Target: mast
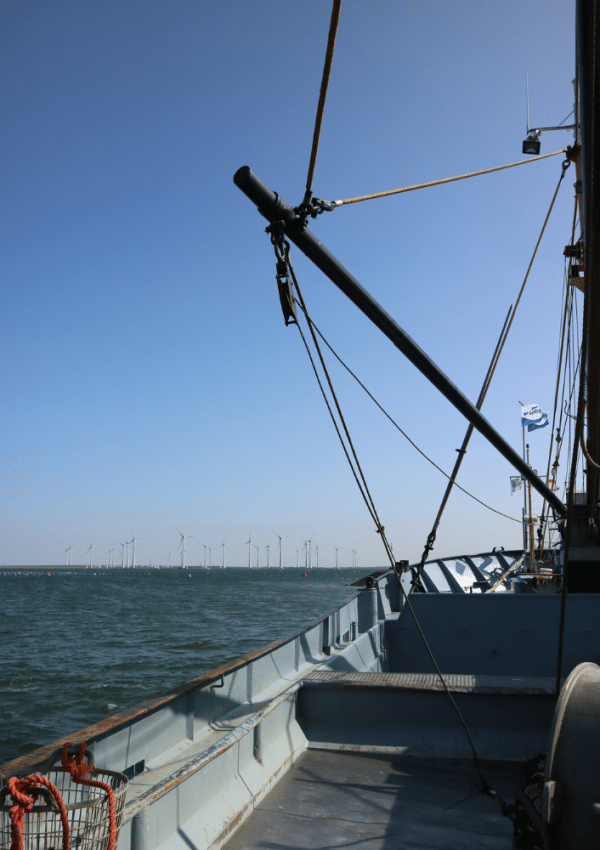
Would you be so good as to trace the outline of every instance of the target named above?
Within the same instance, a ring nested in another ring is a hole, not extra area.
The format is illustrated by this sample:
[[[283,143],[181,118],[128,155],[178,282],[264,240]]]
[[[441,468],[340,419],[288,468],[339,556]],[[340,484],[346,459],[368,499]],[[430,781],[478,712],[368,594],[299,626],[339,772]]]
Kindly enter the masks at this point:
[[[597,0],[579,0],[577,10],[577,46],[581,135],[583,204],[582,227],[584,242],[584,322],[585,348],[583,354],[583,365],[585,369],[587,444],[588,453],[595,463],[600,463],[600,336],[596,329],[600,328],[600,288],[599,284],[600,266],[600,107],[600,70],[595,48],[600,38],[600,11]],[[600,477],[598,468],[586,458],[587,478],[587,502],[588,516],[597,520],[597,511]]]

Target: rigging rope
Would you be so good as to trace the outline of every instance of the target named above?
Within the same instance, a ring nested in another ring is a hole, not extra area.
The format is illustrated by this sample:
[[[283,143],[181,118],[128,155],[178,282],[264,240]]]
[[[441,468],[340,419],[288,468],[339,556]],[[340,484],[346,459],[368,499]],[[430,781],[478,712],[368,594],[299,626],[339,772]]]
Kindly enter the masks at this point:
[[[570,159],[565,159],[562,164],[562,171],[547,213],[532,256],[514,306],[510,311],[506,322],[483,385],[476,407],[481,409],[513,322],[548,222],[554,206],[559,190],[567,169],[570,165]],[[469,425],[451,478],[443,498],[431,531],[426,542],[417,571],[417,577],[423,569],[426,561],[435,541],[438,527],[464,456],[468,444],[473,431],[473,426]]]
[[[320,363],[325,375],[356,464],[358,472],[354,469],[347,449],[341,437],[340,431],[327,398],[307,342],[298,322],[296,322],[335,427],[364,500],[375,523],[391,566],[396,574],[400,590],[439,679],[446,694],[450,701],[468,740],[479,781],[478,787],[481,793],[490,796],[501,808],[503,814],[514,820],[514,808],[505,802],[502,798],[489,784],[483,775],[475,747],[467,725],[445,680],[417,618],[410,599],[403,586],[398,564],[396,564],[391,546],[386,536],[384,527],[379,519],[376,508],[361,468],[320,348],[312,321],[309,316],[293,269],[289,259],[289,245],[283,238],[282,231],[278,236],[273,241],[278,259],[283,257],[288,268],[298,295],[298,300],[307,321],[315,347],[318,353]],[[363,487],[358,481],[358,474],[363,482]]]
[[[315,123],[306,187],[305,204],[309,203],[312,192],[312,185],[320,137],[322,123],[335,45],[337,30],[341,7],[341,0],[334,0],[332,10],[328,41],[319,98]]]
[[[436,186],[498,171],[529,163],[568,152],[569,148],[561,150],[505,165],[452,177],[415,185],[352,198],[330,202],[335,207],[407,192],[423,188]]]
[[[340,432],[327,399],[304,335],[298,323],[298,327],[310,358],[322,392],[333,421],[363,498],[376,525],[377,531],[381,534],[385,544],[385,539],[383,535],[383,527],[378,517],[377,512],[358,458],[328,371],[306,308],[303,297],[286,249],[286,262],[296,289],[301,307],[306,317],[313,341],[333,399],[356,466],[355,470],[350,459],[347,448],[343,442]],[[390,563],[394,566],[394,561],[392,557]],[[362,482],[362,486],[359,480],[359,475]],[[392,555],[390,550],[387,555]]]
[[[564,400],[564,380],[558,428],[555,432],[555,426],[558,407],[558,397],[561,385],[561,377],[563,373],[563,354],[565,347],[565,335],[568,326],[570,331],[569,319],[574,295],[574,287],[568,285],[572,263],[572,257],[568,264],[566,289],[560,336],[561,340],[557,362],[557,374],[553,413],[552,428],[546,476],[548,483],[550,479],[550,471],[553,470],[552,478],[556,482],[558,470],[560,450],[562,443],[562,400]],[[549,520],[547,512],[547,504],[544,499],[541,514],[542,519],[539,537],[538,562],[542,559],[544,550],[546,533],[548,529]],[[576,197],[575,202],[571,238],[571,246],[575,245],[575,237],[577,222],[577,214],[578,206]],[[556,432],[557,450],[555,460],[552,464],[552,454]]]
[[[419,454],[444,476],[448,479],[452,477],[439,466],[426,454],[419,447],[398,424],[373,395],[365,385],[336,352],[317,326],[312,319],[311,320],[305,312],[306,319],[314,328],[316,332],[335,357],[387,418],[391,423],[405,438]],[[455,484],[458,489],[487,509],[514,522],[520,523],[521,521],[503,513],[485,503],[460,485]],[[298,305],[304,310],[298,300]]]

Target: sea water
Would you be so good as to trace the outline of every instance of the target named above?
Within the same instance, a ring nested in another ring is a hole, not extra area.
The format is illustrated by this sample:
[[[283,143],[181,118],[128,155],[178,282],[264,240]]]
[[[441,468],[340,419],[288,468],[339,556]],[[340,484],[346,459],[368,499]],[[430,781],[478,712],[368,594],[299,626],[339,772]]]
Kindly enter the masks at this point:
[[[0,668],[0,764],[145,700],[163,695],[185,682],[279,638],[286,637],[344,602],[355,591],[349,585],[372,570],[309,569],[305,578],[301,569],[121,570],[34,571],[15,573],[0,567],[0,618],[2,641]]]

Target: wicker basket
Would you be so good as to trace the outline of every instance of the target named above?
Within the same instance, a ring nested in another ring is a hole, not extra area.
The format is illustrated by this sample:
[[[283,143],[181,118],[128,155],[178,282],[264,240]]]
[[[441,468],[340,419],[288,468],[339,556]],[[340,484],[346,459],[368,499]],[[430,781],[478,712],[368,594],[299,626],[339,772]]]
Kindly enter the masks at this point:
[[[107,850],[110,838],[110,808],[107,794],[103,789],[76,783],[67,770],[61,767],[52,767],[41,774],[58,789],[66,808],[70,832],[70,846],[79,850]],[[63,850],[63,828],[57,805],[51,793],[43,785],[34,792],[37,798],[31,811],[24,814],[22,835],[24,850]],[[105,783],[112,789],[115,797],[115,813],[117,832],[122,820],[128,779],[124,774],[108,770],[93,768],[86,778]],[[14,805],[5,780],[0,789],[0,850],[11,850],[11,830],[10,807]]]

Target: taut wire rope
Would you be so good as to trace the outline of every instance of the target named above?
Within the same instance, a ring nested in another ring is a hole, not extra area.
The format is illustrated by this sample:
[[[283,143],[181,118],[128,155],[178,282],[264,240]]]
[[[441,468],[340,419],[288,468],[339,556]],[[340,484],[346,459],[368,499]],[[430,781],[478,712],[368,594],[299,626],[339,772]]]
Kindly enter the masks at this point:
[[[558,463],[562,438],[557,439],[557,452],[554,464],[552,464],[552,454],[554,445],[556,420],[558,408],[558,400],[563,372],[563,356],[565,345],[565,338],[570,314],[569,307],[574,295],[574,287],[570,286],[568,282],[573,259],[569,259],[566,281],[567,279],[560,335],[561,338],[557,363],[557,375],[553,411],[552,428],[546,476],[548,484],[550,483],[550,475],[551,469],[555,469],[553,479],[556,483]],[[548,523],[546,510],[548,505],[544,499],[541,514],[542,519],[541,526],[541,533],[539,538],[538,561],[542,559]],[[571,245],[575,245],[575,235],[577,224],[577,200],[575,200],[571,239]],[[560,436],[562,421],[562,404],[561,406],[558,430]]]
[[[562,170],[540,233],[514,306],[510,311],[484,382],[476,405],[477,409],[481,409],[501,355],[513,322],[545,231],[557,197],[559,190],[567,169],[570,165],[570,159],[566,158],[562,164]],[[453,472],[439,509],[431,531],[427,539],[418,569],[418,573],[422,570],[435,541],[438,527],[464,456],[467,447],[474,429],[471,423],[467,429]]]
[[[449,480],[451,476],[430,458],[411,438],[399,425],[374,396],[367,387],[345,362],[330,344],[313,320],[305,314],[307,320],[315,330],[318,335],[337,360],[358,384],[390,422],[425,460],[429,463]],[[478,503],[487,509],[514,522],[521,523],[521,521],[503,513],[485,503],[463,487],[455,482],[455,486],[464,493]],[[296,299],[296,302],[303,312],[302,304]]]

